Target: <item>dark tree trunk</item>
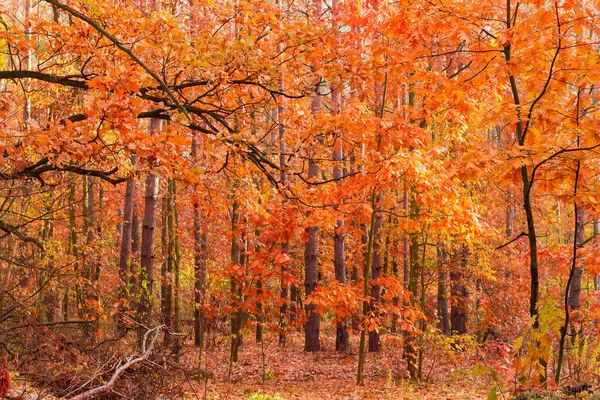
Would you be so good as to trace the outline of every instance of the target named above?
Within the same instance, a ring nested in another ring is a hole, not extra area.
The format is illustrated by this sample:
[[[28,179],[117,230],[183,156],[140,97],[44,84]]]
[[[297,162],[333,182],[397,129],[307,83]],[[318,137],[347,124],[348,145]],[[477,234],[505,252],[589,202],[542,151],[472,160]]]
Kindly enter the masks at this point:
[[[170,331],[172,331],[173,325],[172,303],[173,301],[173,284],[172,280],[174,252],[173,221],[173,185],[172,187],[173,180],[169,179],[167,183],[167,195],[163,196],[161,241],[163,248],[163,262],[161,266],[161,320],[168,330],[165,331],[164,342],[167,346],[170,342]]]
[[[570,286],[568,300],[568,306],[572,309],[576,310],[580,309],[581,286],[582,276],[582,267],[576,263],[576,266],[573,271]],[[585,213],[583,207],[576,205],[578,208],[577,218],[576,225],[577,223],[576,229],[577,235],[575,239],[577,249],[583,248],[585,227],[584,228]]]
[[[144,203],[144,217],[142,227],[141,250],[141,259],[139,275],[139,285],[140,289],[138,313],[138,318],[143,326],[138,329],[138,337],[141,341],[145,333],[152,323],[151,313],[152,309],[152,296],[154,280],[154,242],[156,222],[156,208],[159,189],[158,178],[152,171],[147,175]],[[150,124],[150,135],[159,130],[162,121],[152,118]]]
[[[201,224],[200,203],[198,196],[194,196],[192,204],[193,212],[193,226],[192,226],[194,242],[193,247],[194,269],[194,344],[200,347],[200,354],[202,353],[204,334],[204,313],[201,311],[204,304],[206,268],[206,234],[202,232]],[[198,139],[194,136],[192,142],[191,154],[194,165],[197,168],[199,164],[198,155]],[[198,193],[199,185],[195,183],[194,188],[194,193]]]
[[[118,306],[117,323],[117,327],[120,334],[125,333],[125,313],[130,306],[130,265],[132,242],[132,230],[135,190],[135,180],[132,178],[127,181],[125,194],[124,205],[119,265],[119,270],[120,286],[119,293],[120,297]],[[136,165],[136,158],[132,156],[132,165]]]
[[[451,308],[451,334],[463,334],[467,333],[467,312],[468,292],[464,280],[464,271],[466,266],[467,250],[468,249],[464,248],[454,256],[455,260],[455,267],[450,271],[451,289],[451,297],[452,301]]]
[[[383,267],[381,253],[382,249],[381,240],[381,234],[382,218],[381,205],[382,195],[380,191],[378,198],[377,212],[374,229],[373,248],[373,255],[371,275],[371,282],[375,281],[381,277],[382,267]],[[381,286],[377,283],[373,283],[371,286],[370,295],[371,299],[370,304],[370,311],[376,316],[381,294]],[[369,332],[369,344],[368,346],[369,352],[380,352],[380,335],[379,330],[373,330]]]
[[[238,353],[240,341],[240,332],[241,328],[240,323],[240,312],[238,309],[240,306],[240,300],[238,296],[239,289],[236,275],[232,274],[230,281],[230,285],[232,301],[232,306],[235,310],[231,316],[230,320],[231,336],[230,360],[233,362],[237,362],[238,358]],[[231,227],[232,231],[231,248],[231,263],[236,266],[240,264],[240,253],[238,239],[236,234],[238,221],[238,210],[239,206],[236,200],[234,201],[232,207],[232,212]]]
[[[448,335],[450,334],[450,324],[448,298],[448,275],[446,261],[448,255],[440,243],[437,250],[438,260],[438,289],[437,293],[438,327],[443,334]]]

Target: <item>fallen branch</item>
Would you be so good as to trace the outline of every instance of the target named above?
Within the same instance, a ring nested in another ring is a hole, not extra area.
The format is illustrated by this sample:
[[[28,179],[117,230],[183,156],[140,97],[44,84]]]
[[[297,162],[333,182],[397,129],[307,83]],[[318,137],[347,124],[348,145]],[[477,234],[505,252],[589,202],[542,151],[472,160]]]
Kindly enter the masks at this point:
[[[129,357],[127,361],[123,364],[119,363],[115,371],[106,384],[93,388],[76,396],[69,399],[70,400],[85,400],[106,392],[112,392],[116,382],[124,372],[133,366],[146,360],[151,353],[153,349],[160,332],[165,326],[161,325],[147,331],[144,336],[142,344],[142,354]],[[148,340],[151,334],[153,335],[148,345]]]

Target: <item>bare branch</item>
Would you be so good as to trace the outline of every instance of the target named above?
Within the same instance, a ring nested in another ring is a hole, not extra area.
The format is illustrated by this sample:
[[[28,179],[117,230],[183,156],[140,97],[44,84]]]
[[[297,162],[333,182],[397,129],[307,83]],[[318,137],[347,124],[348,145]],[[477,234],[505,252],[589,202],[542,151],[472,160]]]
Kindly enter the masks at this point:
[[[130,357],[126,362],[118,366],[113,374],[106,384],[93,388],[69,399],[70,400],[84,400],[89,399],[106,392],[111,392],[116,382],[124,372],[133,366],[146,360],[151,353],[153,349],[160,332],[164,327],[164,325],[160,325],[147,331],[144,336],[142,344],[142,353],[136,357],[134,356]],[[151,335],[153,335],[149,343],[148,340]]]

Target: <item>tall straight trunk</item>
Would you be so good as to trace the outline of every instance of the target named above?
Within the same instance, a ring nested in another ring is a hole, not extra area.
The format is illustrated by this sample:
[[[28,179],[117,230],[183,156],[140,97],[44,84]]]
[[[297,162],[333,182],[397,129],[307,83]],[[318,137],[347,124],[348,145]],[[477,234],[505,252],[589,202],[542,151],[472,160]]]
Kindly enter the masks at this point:
[[[344,221],[342,218],[338,218],[336,222],[334,233],[334,267],[335,279],[342,285],[346,285],[345,245]],[[333,170],[333,176],[339,186],[344,176],[344,172],[341,167],[344,158],[343,137],[343,132],[337,131],[335,139],[333,157],[335,162]],[[345,351],[349,350],[348,318],[341,321],[339,319],[336,324],[336,351]],[[342,88],[338,87],[333,90],[332,97],[334,115],[340,115],[342,104],[341,95]],[[338,24],[339,0],[332,0],[332,27],[335,33],[339,29]]]
[[[451,334],[463,334],[467,333],[467,312],[468,292],[465,286],[464,277],[464,272],[466,267],[467,253],[467,249],[463,245],[463,248],[456,251],[454,268],[450,271],[451,291],[451,296],[452,300],[451,309]]]
[[[280,308],[280,324],[279,345],[285,345],[288,326],[288,321],[289,317],[288,312],[288,301],[289,285],[284,278],[288,271],[287,265],[281,265],[281,283],[280,297],[282,301],[282,304]],[[277,106],[275,116],[275,120],[279,125],[279,139],[280,167],[281,169],[280,180],[283,186],[287,180],[287,175],[285,171],[286,159],[285,127],[281,121],[281,115],[283,112],[283,107],[279,105]],[[281,245],[282,253],[289,253],[289,244],[286,238]]]
[[[198,195],[192,198],[193,218],[193,224],[192,228],[193,232],[194,284],[194,339],[195,345],[200,347],[199,355],[202,355],[203,340],[204,332],[204,314],[201,309],[204,305],[206,270],[205,266],[206,256],[205,248],[206,246],[206,234],[202,231],[200,209],[200,201]],[[197,169],[199,164],[198,155],[198,138],[194,136],[192,142],[192,159],[194,165]],[[198,193],[199,189],[199,185],[194,183],[194,193]]]
[[[262,326],[264,318],[263,313],[263,305],[262,301],[263,289],[263,279],[262,275],[257,275],[256,278],[257,302],[256,329],[256,336],[255,338],[257,343],[261,343],[263,340],[263,326]],[[260,247],[257,239],[254,250],[256,254],[260,251]],[[255,238],[258,238],[261,232],[257,229],[255,232]]]
[[[49,262],[41,276],[39,291],[40,306],[41,306],[43,312],[39,312],[38,316],[39,318],[44,317],[40,322],[46,322],[51,323],[56,321],[57,299],[54,289],[50,286],[44,287],[44,284],[51,279],[54,273],[54,264],[51,257]],[[51,213],[50,217],[44,220],[44,226],[42,232],[41,237],[44,242],[52,240],[54,228],[53,227]],[[46,212],[50,213],[50,207],[47,207]]]
[[[382,225],[382,211],[381,206],[382,194],[380,190],[378,197],[377,213],[376,216],[373,234],[373,255],[371,276],[373,282],[381,277],[382,266],[383,268],[381,253],[382,250],[380,230]],[[381,295],[381,286],[376,283],[372,283],[370,290],[370,311],[374,316],[377,315],[377,310]],[[369,331],[369,352],[380,352],[380,334],[378,329]]]
[[[154,277],[154,242],[156,226],[156,215],[159,186],[158,177],[151,171],[147,177],[145,182],[144,215],[142,226],[141,245],[141,258],[139,276],[139,286],[140,290],[138,312],[137,317],[142,325],[138,330],[138,339],[142,340],[145,333],[152,323],[152,304]],[[151,117],[149,131],[151,135],[161,129],[161,121]]]
[[[85,257],[84,266],[85,289],[83,297],[85,317],[93,321],[85,327],[86,336],[93,341],[95,335],[90,332],[98,330],[97,319],[97,302],[96,289],[94,279],[96,275],[95,270],[96,269],[97,257],[91,249],[96,238],[95,225],[95,187],[93,177],[83,176],[83,207],[84,231],[86,234],[87,253]]]
[[[304,284],[305,286],[305,294],[307,298],[316,290],[318,283],[318,262],[317,235],[318,227],[315,225],[306,227],[305,232],[308,238],[304,246],[304,254],[305,276]],[[320,351],[320,316],[316,311],[316,305],[307,303],[306,307],[307,321],[305,325],[305,339],[304,350],[308,352]],[[314,96],[311,103],[311,114],[315,115],[321,110],[321,77],[317,76]],[[308,182],[313,180],[319,175],[319,167],[311,154],[308,161]],[[318,18],[321,13],[321,0],[314,0],[315,14]],[[306,215],[311,215],[309,210]],[[322,140],[319,135],[318,140]]]
[[[175,285],[174,286],[174,330],[176,333],[180,333],[180,259],[179,226],[179,215],[177,205],[177,189],[175,180],[172,180],[172,188],[173,192],[172,203],[172,210],[173,224],[171,227],[170,237],[172,237],[172,243],[173,247],[172,252],[173,256]]]
[[[361,240],[361,247],[363,254],[363,265],[366,265],[368,244],[369,239],[368,226],[365,224],[360,224]],[[358,265],[355,265],[352,271],[352,280],[355,285],[359,282],[359,270]],[[360,327],[359,324],[359,320],[361,311],[359,308],[359,317],[353,318],[352,323],[352,328],[354,331],[358,331]],[[364,270],[363,275],[364,277]]]
[[[168,316],[166,315],[167,311],[167,306],[166,302],[168,285],[167,279],[168,249],[167,224],[167,213],[168,193],[162,196],[161,203],[161,210],[160,214],[161,218],[160,227],[160,239],[162,256],[162,260],[160,268],[160,322],[168,328],[167,321]],[[168,339],[167,338],[168,334],[165,332],[165,343]]]
[[[133,213],[135,193],[135,181],[133,177],[127,181],[125,194],[122,229],[120,254],[119,261],[119,276],[120,280],[119,297],[120,295],[117,313],[117,327],[120,334],[125,333],[125,313],[130,306],[130,291],[131,289],[129,280],[130,272],[132,231]],[[132,165],[136,165],[136,156],[131,157]]]
[[[140,212],[138,203],[134,199],[133,210],[131,236],[131,247],[130,266],[129,273],[131,307],[130,313],[135,313],[137,319],[137,309],[139,306],[139,272],[140,268],[141,230]]]
[[[230,317],[231,338],[230,361],[237,362],[240,339],[241,325],[240,312],[239,308],[241,304],[239,297],[239,289],[236,275],[232,273],[230,280],[230,286],[232,301],[232,307],[236,310]],[[235,233],[238,229],[238,211],[239,205],[235,199],[232,206],[231,228],[232,232],[231,239],[231,264],[235,266],[240,265],[240,252],[238,238]]]
[[[416,302],[418,291],[418,279],[421,272],[421,268],[418,249],[419,247],[418,235],[414,233],[410,235],[409,262],[409,266],[408,289],[411,294],[410,304],[414,305]],[[407,362],[407,368],[410,378],[414,380],[418,379],[418,371],[417,350],[415,340],[411,333],[406,333],[405,338],[404,357]],[[416,206],[414,201],[411,201],[411,210],[415,210]]]
[[[163,197],[162,216],[161,241],[163,248],[163,262],[161,266],[161,321],[166,327],[164,342],[167,346],[170,342],[170,333],[173,323],[172,305],[173,299],[173,281],[172,283],[174,257],[173,216],[173,199],[174,191],[172,178],[167,181],[167,194]]]
[[[76,185],[71,185],[69,196],[69,254],[72,255],[75,262],[74,267],[75,276],[80,276],[79,270],[80,266],[78,259],[77,237],[76,216],[75,204],[76,202]],[[78,311],[78,316],[81,320],[83,317],[83,305],[81,285],[76,282],[75,289],[76,307]],[[68,286],[65,290],[63,304],[63,320],[68,320],[69,308],[69,289]]]
[[[278,128],[279,153],[280,179],[281,185],[284,187],[287,181],[286,164],[287,150],[285,140],[285,126],[282,119],[284,111],[283,102],[283,96],[276,95],[277,104],[274,113],[274,121]],[[280,296],[282,303],[280,310],[280,324],[279,345],[285,345],[288,326],[288,291],[289,284],[284,279],[288,272],[288,265],[281,265],[281,285]],[[284,80],[281,71],[278,80],[278,88],[281,93],[285,93]],[[289,252],[289,242],[285,239],[281,246],[283,254]],[[277,43],[277,50],[280,54],[284,50],[283,43]],[[282,11],[282,0],[276,0],[276,7]],[[279,19],[283,18],[282,14],[277,16]]]
[[[437,327],[443,334],[448,335],[450,334],[450,325],[448,299],[448,274],[446,264],[447,254],[441,243],[437,247],[438,267],[438,282],[437,299],[438,321]]]
[[[382,203],[383,195],[380,189],[377,199],[377,205],[376,218],[373,233],[374,237],[372,238],[373,242],[372,248],[373,252],[372,269],[371,273],[372,277],[372,281],[378,280],[381,276],[383,266],[381,253],[382,247],[381,235],[380,231],[382,224]],[[377,88],[375,90],[376,95],[379,99],[379,118],[383,119],[385,110],[388,78],[387,72],[381,89]],[[376,317],[378,305],[381,297],[381,287],[378,282],[371,285],[370,296],[370,310]],[[380,336],[379,329],[369,331],[369,352],[380,352]],[[377,150],[380,150],[382,139],[381,132],[377,140]]]
[[[306,227],[306,231],[308,238],[304,250],[305,272],[305,293],[308,298],[316,289],[318,283],[317,248],[317,226]],[[308,352],[320,351],[320,316],[316,311],[316,305],[309,303],[306,306],[307,320],[305,327],[305,341],[304,350]],[[309,166],[309,175],[311,175],[310,170]]]
[[[359,348],[359,359],[357,371],[357,385],[364,385],[364,367],[366,359],[366,331],[369,328],[366,323],[369,307],[368,296],[369,296],[370,276],[371,265],[373,246],[373,240],[375,227],[377,198],[377,194],[376,189],[373,189],[371,200],[372,213],[371,214],[366,250],[363,280],[363,290],[362,311],[363,325],[361,330],[361,334]]]

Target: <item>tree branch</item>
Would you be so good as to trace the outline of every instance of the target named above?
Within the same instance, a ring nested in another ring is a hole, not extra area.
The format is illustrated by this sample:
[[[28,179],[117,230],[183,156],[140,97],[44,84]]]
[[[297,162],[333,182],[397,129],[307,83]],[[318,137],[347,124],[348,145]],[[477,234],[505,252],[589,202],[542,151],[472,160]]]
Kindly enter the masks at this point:
[[[14,235],[22,241],[25,242],[33,243],[43,251],[45,250],[41,242],[36,239],[26,235],[22,232],[16,227],[10,224],[4,222],[0,220],[0,230],[4,231],[10,235]]]
[[[159,83],[161,87],[187,118],[190,119],[190,116],[186,109],[182,106],[174,94],[163,80],[128,48],[122,44],[119,40],[108,32],[95,21],[82,13],[74,9],[55,0],[43,0],[63,10],[77,18],[87,23],[108,39],[115,44],[116,47],[125,53],[140,66],[154,79]]]
[[[136,357],[132,356],[123,364],[119,363],[115,371],[106,384],[93,388],[69,399],[70,400],[84,400],[92,398],[103,393],[112,391],[114,385],[123,373],[133,366],[146,360],[151,353],[153,349],[160,332],[164,327],[164,325],[160,325],[147,331],[144,336],[142,343],[142,353]],[[148,340],[151,334],[153,335],[148,345]]]

